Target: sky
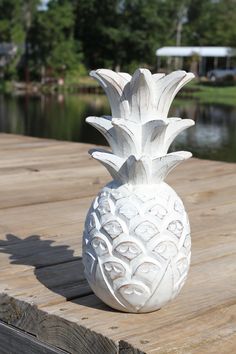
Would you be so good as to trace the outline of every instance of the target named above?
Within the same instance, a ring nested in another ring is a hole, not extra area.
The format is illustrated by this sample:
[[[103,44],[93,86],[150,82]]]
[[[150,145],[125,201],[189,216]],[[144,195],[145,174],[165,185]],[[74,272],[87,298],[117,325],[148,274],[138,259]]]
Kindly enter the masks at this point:
[[[47,4],[48,4],[50,0],[41,0],[41,5],[39,5],[39,9],[42,10],[46,10],[47,8]]]

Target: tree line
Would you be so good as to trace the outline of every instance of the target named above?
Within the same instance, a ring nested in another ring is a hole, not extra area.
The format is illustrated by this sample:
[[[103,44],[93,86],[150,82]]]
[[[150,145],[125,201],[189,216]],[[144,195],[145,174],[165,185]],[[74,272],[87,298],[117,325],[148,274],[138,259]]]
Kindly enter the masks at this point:
[[[72,73],[85,74],[88,70],[101,67],[131,71],[136,67],[141,65],[154,68],[156,60],[155,52],[157,48],[168,45],[225,46],[236,46],[236,0],[50,0],[45,9],[42,5],[40,0],[0,0],[0,43],[15,43],[18,48],[18,53],[12,61],[0,69],[7,78],[25,78],[25,69],[35,79],[39,79],[46,70],[55,76],[65,75]]]

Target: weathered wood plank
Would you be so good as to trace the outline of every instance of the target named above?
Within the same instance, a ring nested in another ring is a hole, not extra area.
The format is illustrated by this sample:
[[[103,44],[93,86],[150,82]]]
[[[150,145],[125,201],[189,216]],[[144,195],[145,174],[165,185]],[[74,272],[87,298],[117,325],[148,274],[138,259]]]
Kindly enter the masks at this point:
[[[54,348],[38,340],[33,336],[27,333],[21,331],[0,321],[0,350],[1,354],[62,354],[66,354],[66,352],[59,349]]]
[[[87,149],[83,144],[79,144],[64,142],[46,142],[42,149],[37,146],[45,140],[36,139],[35,143],[31,142],[27,145],[25,141],[23,152],[18,146],[12,151],[5,154],[5,151],[0,152],[1,163],[0,170],[0,185],[2,185],[0,208],[4,208],[19,205],[30,205],[30,204],[72,199],[95,195],[100,188],[110,179],[102,167],[88,158]],[[174,175],[168,178],[170,184],[174,183],[175,187],[180,193],[190,191],[192,201],[198,204],[199,197],[199,193],[205,193],[205,198],[212,198],[220,187],[222,191],[222,183],[233,183],[234,179],[231,177],[236,173],[235,165],[231,164],[226,164],[228,170],[224,170],[221,163],[213,161],[199,161],[199,170],[197,174],[195,169],[192,168],[193,161],[189,160],[186,164],[185,171],[185,181],[187,182],[182,189],[182,168],[177,168]],[[210,190],[213,183],[216,190]],[[44,193],[40,192],[44,189]],[[57,192],[61,189],[61,193]],[[227,176],[228,181],[225,180]]]
[[[80,259],[77,261],[73,261],[62,263],[57,265],[53,265],[37,269],[29,268],[23,271],[20,266],[20,270],[10,274],[6,271],[0,273],[0,290],[5,291],[9,294],[13,294],[18,297],[19,296],[27,301],[27,299],[32,303],[34,302],[38,304],[43,303],[55,303],[64,301],[61,297],[65,298],[65,300],[71,300],[78,297],[87,295],[93,293],[84,277],[83,271],[82,260]],[[6,272],[7,274],[7,280],[6,277]]]
[[[15,323],[15,327],[23,329],[32,334],[42,341],[58,347],[72,354],[93,354],[97,353],[108,354],[116,354],[118,351],[118,347],[116,343],[107,337],[91,330],[81,324],[74,323],[52,314],[48,315],[46,312],[39,310],[36,306],[24,301],[16,299],[5,294],[0,295],[0,315],[3,320],[8,323]]]
[[[88,158],[87,151],[88,145],[0,134],[0,319],[31,333],[46,343],[56,345],[70,353],[110,353],[203,354],[212,353],[232,354],[236,346],[236,293],[235,289],[236,259],[236,164],[231,164],[193,159],[177,169],[175,174],[169,176],[168,181],[181,196],[187,208],[191,222],[193,245],[192,265],[186,286],[176,300],[158,312],[140,315],[118,313],[110,309],[92,294],[84,278],[81,263],[81,241],[86,211],[97,192],[110,178],[97,163]]]

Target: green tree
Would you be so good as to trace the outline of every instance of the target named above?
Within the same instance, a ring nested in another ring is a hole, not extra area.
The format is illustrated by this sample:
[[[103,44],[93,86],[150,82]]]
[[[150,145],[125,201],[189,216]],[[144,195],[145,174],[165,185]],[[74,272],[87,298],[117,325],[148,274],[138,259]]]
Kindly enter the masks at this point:
[[[79,45],[75,41],[73,36],[74,34],[74,8],[72,2],[66,1],[51,0],[48,5],[48,9],[43,11],[38,11],[33,23],[28,34],[28,41],[30,49],[29,52],[29,60],[31,71],[35,72],[39,75],[43,67],[44,69],[52,69],[54,75],[61,74],[63,70],[65,73],[75,69],[81,60],[81,55]]]
[[[25,36],[24,28],[22,20],[22,0],[0,0],[0,42],[4,42],[20,44],[23,43]]]
[[[121,37],[123,41],[122,45],[124,53],[123,58],[122,66],[130,66],[134,70],[136,66],[146,64],[149,66],[153,66],[155,62],[155,51],[162,41],[161,29],[163,25],[163,18],[158,16],[159,8],[159,2],[155,0],[146,1],[144,0],[123,1],[122,22],[122,30]]]
[[[16,56],[12,62],[11,62],[4,68],[5,74],[8,77],[15,76],[17,71],[17,67],[25,50],[25,43],[27,32],[31,25],[34,16],[37,10],[37,7],[40,1],[38,0],[0,0],[0,43],[14,43],[18,48],[18,52]]]
[[[177,27],[179,19],[189,0],[83,0],[73,0],[76,7],[76,16],[75,37],[81,41],[86,63],[89,68],[95,68],[104,66],[114,68],[119,68],[130,71],[139,65],[146,65],[153,67],[156,61],[155,50],[162,45],[175,44]]]
[[[236,46],[236,13],[235,8],[236,4],[236,0],[191,0],[188,10],[188,23],[186,27],[185,38],[185,43],[192,43],[193,45],[224,46]]]
[[[77,13],[75,35],[82,43],[86,63],[89,68],[95,68],[104,66],[116,69],[120,68],[125,70],[142,63],[153,64],[155,57],[155,50],[160,42],[161,33],[159,30],[163,21],[161,16],[158,16],[158,4],[162,1],[154,0],[147,1],[143,0],[75,0]]]
[[[120,17],[118,12],[119,0],[75,0],[74,2],[76,10],[76,15],[75,36],[77,40],[81,41],[84,55],[84,61],[89,68],[95,68],[101,66],[113,67],[116,65],[117,49],[119,48],[121,40],[120,35]]]

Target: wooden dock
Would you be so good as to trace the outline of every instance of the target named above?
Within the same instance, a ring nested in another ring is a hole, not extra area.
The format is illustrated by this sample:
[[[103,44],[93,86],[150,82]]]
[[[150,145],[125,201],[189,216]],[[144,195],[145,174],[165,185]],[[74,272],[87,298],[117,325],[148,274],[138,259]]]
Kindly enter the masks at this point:
[[[0,323],[0,354],[48,354],[52,353],[107,354],[119,353],[126,354],[148,353],[153,354],[236,354],[236,165],[221,162],[192,159],[178,167],[169,177],[168,181],[182,198],[189,214],[192,231],[192,265],[187,282],[180,294],[174,301],[159,311],[148,314],[130,314],[120,313],[109,308],[100,301],[92,292],[84,278],[81,259],[81,244],[84,220],[88,207],[100,188],[109,180],[108,174],[98,163],[89,158],[87,151],[91,146],[80,144],[12,135],[0,134]]]

